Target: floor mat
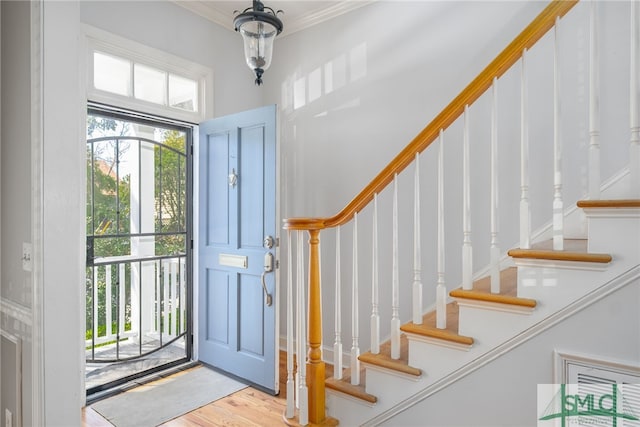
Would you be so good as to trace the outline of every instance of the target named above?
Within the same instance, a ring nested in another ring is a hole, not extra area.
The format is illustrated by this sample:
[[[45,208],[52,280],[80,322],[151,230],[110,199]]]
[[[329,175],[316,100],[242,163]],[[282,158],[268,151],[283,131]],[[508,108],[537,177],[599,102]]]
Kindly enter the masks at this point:
[[[156,426],[247,387],[246,385],[204,366],[196,368],[155,381],[93,404],[92,408],[117,427],[146,427]]]

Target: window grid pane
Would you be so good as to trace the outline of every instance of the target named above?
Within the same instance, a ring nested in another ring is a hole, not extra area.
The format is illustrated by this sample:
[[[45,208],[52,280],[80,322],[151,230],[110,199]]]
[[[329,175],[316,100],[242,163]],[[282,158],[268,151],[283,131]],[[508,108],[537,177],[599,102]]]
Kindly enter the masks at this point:
[[[193,80],[172,74],[169,74],[169,105],[172,107],[194,112],[198,112],[198,82]]]
[[[94,88],[125,96],[131,96],[131,62],[127,60],[98,52],[94,52]]]
[[[167,78],[165,72],[143,65],[136,63],[134,66],[134,90],[135,98],[154,103],[164,105],[166,105],[166,84]]]

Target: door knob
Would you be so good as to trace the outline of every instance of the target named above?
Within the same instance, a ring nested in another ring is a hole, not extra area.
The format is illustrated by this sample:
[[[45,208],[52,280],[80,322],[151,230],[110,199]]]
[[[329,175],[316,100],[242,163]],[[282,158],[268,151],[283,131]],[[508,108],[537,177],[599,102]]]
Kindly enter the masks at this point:
[[[275,239],[271,236],[269,235],[265,237],[263,243],[264,248],[269,249],[273,248],[273,247],[275,243]]]

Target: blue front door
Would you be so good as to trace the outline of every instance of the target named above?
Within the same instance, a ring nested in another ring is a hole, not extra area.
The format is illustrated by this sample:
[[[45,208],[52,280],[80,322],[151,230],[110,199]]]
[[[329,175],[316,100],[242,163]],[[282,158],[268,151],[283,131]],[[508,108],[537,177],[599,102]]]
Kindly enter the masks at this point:
[[[276,229],[276,105],[215,119],[201,124],[199,148],[200,166],[199,241],[198,350],[201,361],[245,379],[274,393],[278,393],[276,331],[277,299],[275,283]]]

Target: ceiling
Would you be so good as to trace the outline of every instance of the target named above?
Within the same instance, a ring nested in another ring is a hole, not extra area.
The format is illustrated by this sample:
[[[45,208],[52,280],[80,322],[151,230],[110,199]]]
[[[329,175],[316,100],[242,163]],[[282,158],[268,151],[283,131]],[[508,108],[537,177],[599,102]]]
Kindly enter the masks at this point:
[[[289,0],[265,0],[264,5],[275,10],[281,10],[285,13],[277,15],[283,22],[284,30],[280,37],[285,36],[325,21],[370,3],[375,0],[329,0],[325,1],[309,0],[299,0],[295,1]],[[173,0],[177,4],[226,28],[233,31],[234,10],[242,11],[252,5],[252,0]]]

